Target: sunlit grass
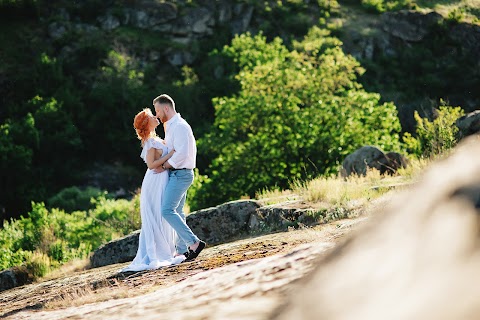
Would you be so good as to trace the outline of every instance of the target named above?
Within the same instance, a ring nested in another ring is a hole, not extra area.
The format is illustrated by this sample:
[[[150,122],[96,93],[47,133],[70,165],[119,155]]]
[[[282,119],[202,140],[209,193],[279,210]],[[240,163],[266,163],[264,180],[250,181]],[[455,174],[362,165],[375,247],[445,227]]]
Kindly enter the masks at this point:
[[[58,278],[65,277],[72,275],[78,272],[86,270],[90,267],[90,262],[89,258],[81,259],[78,258],[65,263],[57,268],[52,270],[39,280],[38,278],[38,282],[41,282]]]
[[[450,18],[464,22],[480,24],[480,0],[462,0],[458,1],[444,0],[419,0],[415,2],[417,6],[420,11],[426,11],[433,10],[441,14],[445,18]]]
[[[262,190],[262,191],[257,193],[255,198],[260,201],[263,205],[268,205],[275,204],[281,202],[292,201],[297,200],[301,197],[293,191],[288,189],[286,190],[281,190],[277,188],[269,190],[267,189]]]
[[[284,190],[275,189],[273,190],[264,190],[256,195],[256,198],[267,205],[285,202],[295,200],[301,200],[312,203],[323,203],[327,206],[347,206],[353,202],[360,204],[370,201],[377,198],[394,189],[400,189],[417,181],[423,172],[431,163],[435,159],[411,159],[408,168],[399,169],[395,176],[381,175],[378,170],[369,170],[365,176],[352,176],[345,178],[338,176],[324,177],[320,177],[307,181],[296,181],[292,183],[290,189]]]

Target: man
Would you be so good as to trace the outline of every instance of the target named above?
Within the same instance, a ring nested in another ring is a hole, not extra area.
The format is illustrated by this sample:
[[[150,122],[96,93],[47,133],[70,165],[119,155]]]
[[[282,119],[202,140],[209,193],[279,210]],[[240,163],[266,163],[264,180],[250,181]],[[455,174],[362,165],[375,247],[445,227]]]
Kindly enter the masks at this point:
[[[196,165],[196,142],[190,125],[176,112],[174,100],[166,94],[162,94],[153,100],[153,105],[155,109],[157,118],[164,124],[165,134],[165,141],[169,149],[174,149],[175,153],[169,160],[162,165],[163,170],[169,170],[169,180],[164,193],[162,207],[162,214],[165,219],[177,233],[177,252],[182,253],[187,257],[186,261],[190,261],[195,259],[205,247],[206,243],[200,240],[192,231],[186,223],[185,214],[183,210],[186,199],[187,190],[193,182],[194,176],[193,170]]]

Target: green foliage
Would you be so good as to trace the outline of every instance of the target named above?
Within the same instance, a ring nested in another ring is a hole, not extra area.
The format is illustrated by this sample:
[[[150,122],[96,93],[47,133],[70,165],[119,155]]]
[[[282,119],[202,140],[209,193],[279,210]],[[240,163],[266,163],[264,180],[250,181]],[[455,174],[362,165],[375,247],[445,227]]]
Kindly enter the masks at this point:
[[[35,154],[35,159],[41,166],[37,176],[44,182],[44,186],[52,190],[59,184],[68,183],[64,179],[69,176],[72,169],[78,167],[78,160],[76,160],[82,148],[82,143],[78,129],[73,122],[70,115],[62,103],[53,98],[45,99],[39,96],[36,96],[28,102],[36,110],[34,113],[35,123],[39,136],[39,148]],[[55,184],[50,186],[47,182],[50,178],[54,178]],[[62,151],[60,156],[58,150]]]
[[[105,65],[100,67],[90,93],[86,99],[87,105],[97,106],[94,112],[88,112],[80,115],[81,119],[85,119],[84,128],[86,135],[85,147],[89,150],[97,150],[96,156],[97,160],[111,159],[112,154],[125,159],[130,159],[134,156],[128,146],[133,146],[137,144],[132,126],[133,116],[142,108],[138,105],[145,100],[142,84],[143,80],[143,73],[137,70],[136,60],[124,52],[112,50],[108,54]],[[109,126],[100,136],[99,129]]]
[[[455,123],[457,119],[463,115],[463,110],[459,107],[441,106],[435,119],[431,121],[427,118],[422,118],[416,110],[415,113],[415,119],[417,123],[416,133],[416,137],[409,133],[405,133],[404,138],[404,142],[409,153],[418,157],[424,157],[428,158],[443,154],[453,148],[457,143],[458,128]]]
[[[385,150],[399,148],[398,135],[400,128],[394,105],[390,103],[380,104],[380,95],[365,92],[356,81],[356,75],[363,71],[357,61],[343,53],[338,46],[339,41],[329,36],[327,31],[313,28],[302,42],[294,43],[295,50],[289,51],[278,38],[269,43],[262,34],[253,37],[247,34],[236,37],[223,53],[233,58],[240,68],[237,78],[241,85],[241,91],[236,95],[214,99],[216,114],[213,130],[198,142],[201,153],[212,155],[213,159],[207,172],[208,178],[197,192],[197,200],[200,207],[210,206],[245,195],[252,196],[259,190],[276,185],[284,188],[291,180],[310,178],[319,174],[334,172],[344,157],[366,143],[376,145]]]
[[[0,206],[5,206],[10,208],[25,209],[25,207],[16,205],[37,196],[40,190],[32,188],[31,179],[32,177],[33,151],[38,149],[39,137],[32,114],[28,113],[25,117],[18,120],[13,120],[7,119],[5,123],[0,124],[0,188],[2,191],[0,194]]]
[[[87,211],[75,211],[70,214],[58,209],[47,209],[43,203],[32,203],[32,209],[26,218],[4,222],[0,234],[0,269],[5,269],[14,266],[25,264],[28,270],[36,277],[42,276],[51,269],[75,258],[86,258],[92,250],[111,240],[128,234],[140,228],[139,201],[139,195],[135,196],[131,201],[106,199],[103,195],[94,199],[94,208]]]
[[[443,22],[437,25],[433,25],[429,31],[429,36],[417,43],[413,42],[399,50],[393,55],[378,56],[375,62],[367,60],[361,62],[368,69],[361,81],[368,90],[382,92],[385,99],[393,99],[404,103],[427,98],[435,100],[445,99],[451,101],[455,99],[455,105],[468,105],[468,101],[478,100],[480,96],[479,86],[480,82],[480,69],[469,67],[477,62],[478,58],[473,50],[468,50],[465,44],[455,42],[448,35],[451,24]],[[406,128],[411,132],[412,128]]]
[[[109,194],[106,192],[94,187],[87,187],[82,189],[78,187],[74,186],[63,189],[58,193],[47,201],[48,207],[55,207],[63,210],[67,212],[80,211],[87,210],[93,208],[95,204],[90,200],[93,198],[97,198],[102,195],[105,195],[105,197],[109,197]]]
[[[363,7],[372,12],[381,13],[388,11],[395,11],[403,9],[410,9],[413,5],[413,0],[393,0],[389,1],[381,0],[362,0],[361,2]]]
[[[26,268],[31,275],[35,278],[39,278],[45,276],[50,270],[51,266],[51,262],[50,257],[42,252],[40,252],[34,251],[29,257],[26,263]]]
[[[199,191],[202,187],[204,185],[211,183],[211,182],[208,176],[200,174],[198,168],[195,168],[195,177],[193,183],[188,190],[187,196],[186,203],[190,211],[195,210],[197,210],[203,208],[203,203],[198,201],[202,201],[200,196],[199,198],[199,195],[198,197]]]

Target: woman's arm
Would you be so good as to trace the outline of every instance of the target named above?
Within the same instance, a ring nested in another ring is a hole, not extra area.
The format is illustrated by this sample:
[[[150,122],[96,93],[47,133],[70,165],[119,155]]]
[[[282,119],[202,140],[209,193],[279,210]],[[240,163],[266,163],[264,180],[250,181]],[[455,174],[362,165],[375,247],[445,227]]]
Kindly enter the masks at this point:
[[[159,159],[155,160],[155,150],[157,149],[151,148],[147,151],[146,161],[147,163],[147,167],[150,169],[155,169],[159,167],[166,161],[174,154],[175,150],[171,150],[169,153],[162,157],[162,155]]]

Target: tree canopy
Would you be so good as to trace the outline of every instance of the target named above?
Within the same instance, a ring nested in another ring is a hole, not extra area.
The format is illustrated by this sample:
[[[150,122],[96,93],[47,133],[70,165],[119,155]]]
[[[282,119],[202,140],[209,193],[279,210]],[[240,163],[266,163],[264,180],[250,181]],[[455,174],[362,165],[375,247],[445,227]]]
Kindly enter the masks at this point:
[[[204,207],[239,198],[243,195],[253,196],[256,192],[268,187],[287,187],[289,183],[297,179],[306,179],[323,174],[335,173],[344,157],[362,145],[375,145],[387,151],[399,149],[400,124],[395,106],[391,103],[381,103],[379,94],[366,92],[357,81],[357,76],[364,71],[354,58],[342,52],[339,40],[331,36],[328,31],[313,27],[301,42],[293,42],[293,49],[288,49],[278,37],[270,42],[261,34],[254,36],[247,34],[238,36],[218,54],[231,58],[238,65],[239,70],[235,77],[242,87],[236,95],[214,98],[215,121],[211,131],[199,141],[200,153],[209,155],[212,160],[206,172],[208,178],[196,192],[193,207]]]

